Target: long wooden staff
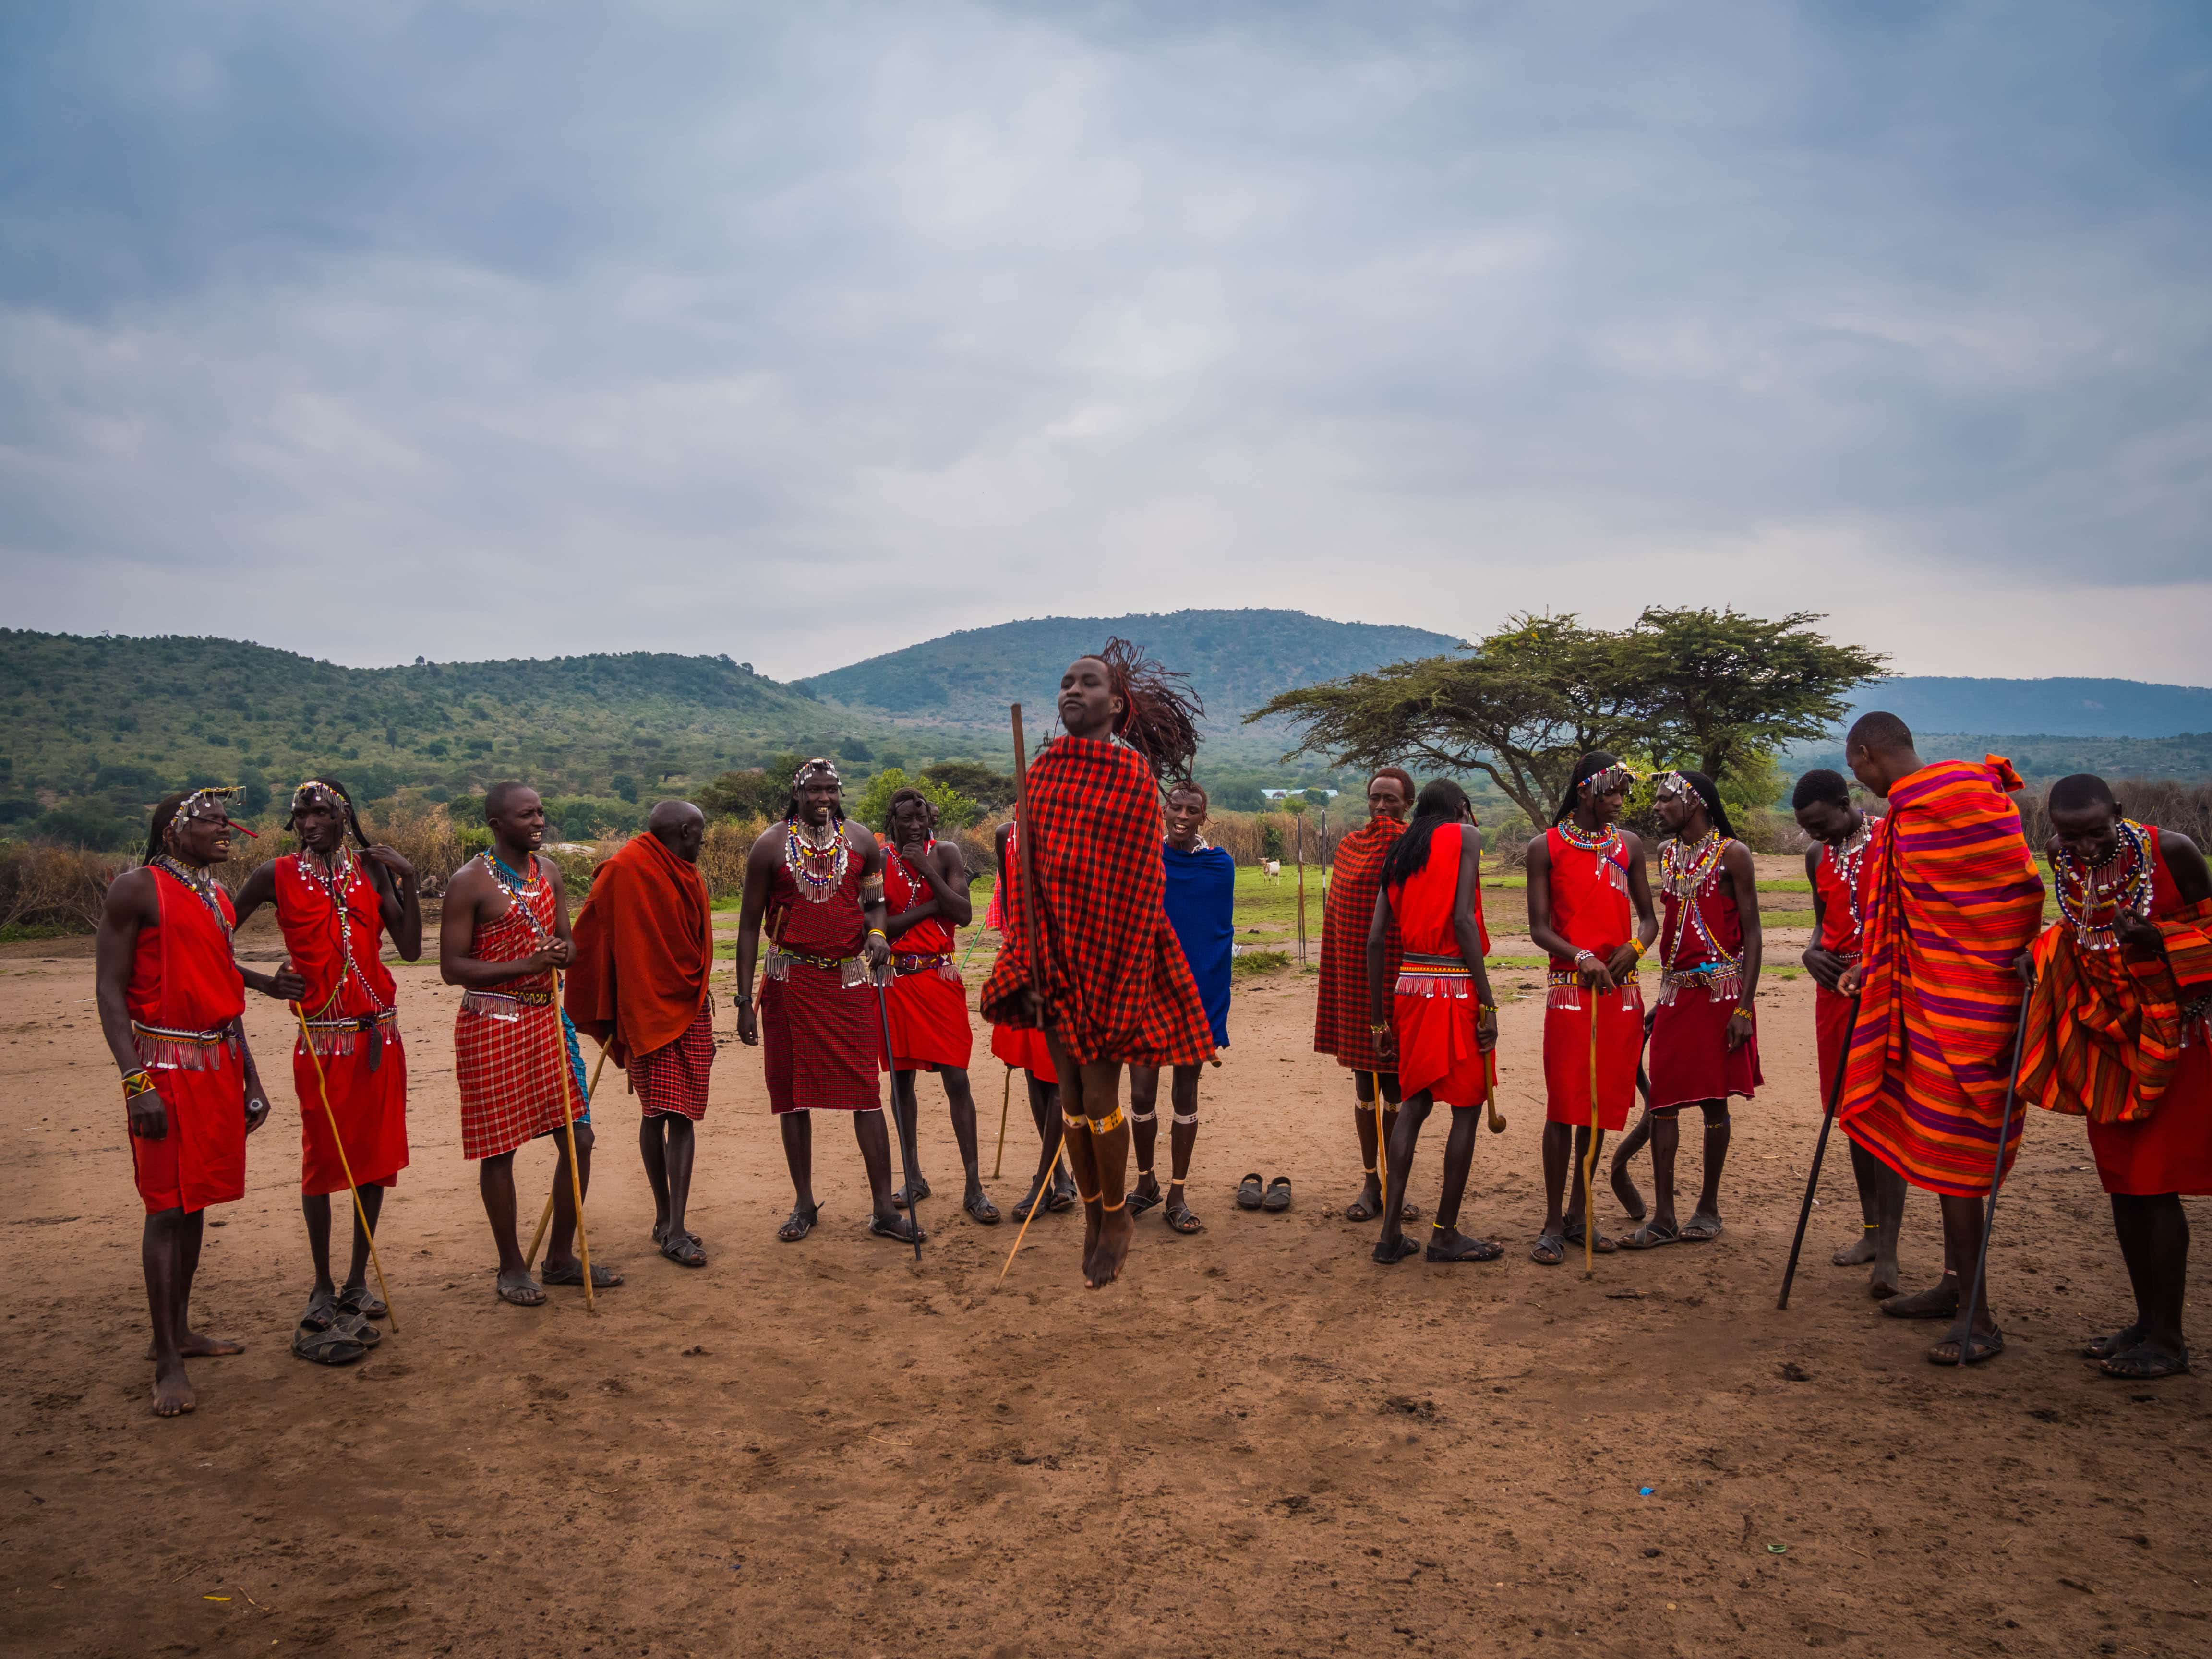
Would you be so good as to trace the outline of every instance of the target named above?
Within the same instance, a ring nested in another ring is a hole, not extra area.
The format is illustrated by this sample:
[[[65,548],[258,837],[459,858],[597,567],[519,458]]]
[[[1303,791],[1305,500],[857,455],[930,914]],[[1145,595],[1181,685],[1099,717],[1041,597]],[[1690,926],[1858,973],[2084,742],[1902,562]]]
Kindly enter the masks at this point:
[[[554,1207],[553,1195],[550,1190],[526,1261],[526,1269],[532,1267],[549,1227]],[[604,1047],[596,1062],[587,1087],[586,1107],[587,1112],[596,1095],[596,1090],[607,1058],[607,1049]]]
[[[1486,1084],[1487,1124],[1491,1133],[1503,1133],[1507,1127],[1507,1121],[1499,1110],[1498,1103],[1498,1076],[1495,1045],[1485,1054]]]
[[[998,1180],[1001,1174],[1004,1146],[1010,1109],[1012,1073],[1014,1068],[1010,1064],[1006,1066],[1004,1085],[1002,1089],[1002,1113],[992,1179]]]
[[[1787,1309],[1828,1140],[1837,1112],[1847,1069],[1851,1045],[1848,1029],[1834,1070],[1797,1223],[1777,1304],[1778,1311]]]
[[[1954,1331],[1959,1345],[1959,1367],[1968,1365],[1972,1341],[1972,1326],[1983,1291],[1996,1200],[2005,1172],[2005,1154],[2022,1059],[2028,1000],[2024,994],[2016,1028],[2012,1061],[1986,1206],[1983,1237],[1967,1298]]]
[[[314,1071],[325,1121],[339,1158],[356,1215],[364,1235],[379,1285],[379,1295],[386,1308],[386,1316],[396,1334],[398,1323],[392,1312],[392,1304],[375,1246],[374,1233],[353,1177],[327,1091],[327,1083],[301,1004],[295,1001],[291,1004],[300,1027],[301,1041]]]
[[[587,1312],[597,1312],[584,1213],[584,1197],[575,1139],[573,1085],[564,1019],[562,1012],[561,975],[558,967],[552,969],[551,1005],[553,1014],[553,1034],[561,1081],[564,1131],[566,1134],[575,1215],[576,1237]]]
[[[1379,1215],[1387,1222],[1391,1212],[1389,1206],[1389,1192],[1388,1146],[1383,1126],[1383,1093],[1380,1085],[1379,1069],[1370,1073],[1376,1121],[1378,1165],[1382,1178],[1382,1209]]]
[[[1033,823],[1026,807],[1026,755],[1021,706],[1018,702],[1010,707],[1017,795],[1014,843],[1022,904],[1021,931],[1030,991],[1042,1020],[1043,1014],[1035,866],[1037,860]],[[1044,1207],[1052,1177],[1049,1172],[1038,1189],[1037,1197],[1014,1241],[998,1283],[1002,1284],[1037,1212]],[[1066,1141],[1064,1121],[1046,1169],[1056,1172],[1059,1156]]]
[[[1594,1201],[1593,1174],[1600,1128],[1597,1052],[1597,990],[1595,986],[1589,988],[1590,1019],[1589,1041],[1590,1110],[1589,1139],[1583,1162],[1585,1207],[1585,1279],[1594,1278],[1594,1249],[1597,1227]]]

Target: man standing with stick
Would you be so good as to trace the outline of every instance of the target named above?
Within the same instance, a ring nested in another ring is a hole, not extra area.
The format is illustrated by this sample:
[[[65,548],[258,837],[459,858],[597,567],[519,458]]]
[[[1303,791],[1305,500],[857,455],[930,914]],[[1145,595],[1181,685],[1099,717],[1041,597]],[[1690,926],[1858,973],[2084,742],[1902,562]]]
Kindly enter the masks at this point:
[[[1614,1250],[1615,1242],[1598,1237],[1585,1190],[1568,1193],[1573,1167],[1593,1170],[1602,1133],[1623,1128],[1633,1098],[1643,1041],[1643,1006],[1636,966],[1658,933],[1640,838],[1617,825],[1634,779],[1626,767],[1609,753],[1594,752],[1579,760],[1550,830],[1529,843],[1525,859],[1530,939],[1550,956],[1544,1042],[1547,1119],[1542,1140],[1547,1212],[1531,1256],[1540,1266],[1560,1265],[1568,1243],[1584,1243],[1587,1254]]]
[[[2020,1091],[2046,1109],[2087,1117],[2087,1132],[2137,1304],[2136,1321],[2116,1334],[2093,1340],[2086,1350],[2107,1375],[2137,1382],[2184,1373],[2191,1368],[2182,1322],[2191,1231],[2179,1195],[2212,1194],[2212,887],[2204,855],[2188,838],[2128,818],[2104,779],[2079,774],[2053,784],[2046,804],[2053,830],[2049,847],[2061,915],[2036,943]]]
[[[301,850],[255,868],[241,888],[238,902],[240,926],[264,904],[274,902],[291,969],[303,980],[298,1003],[305,1035],[294,1048],[294,1079],[302,1115],[302,1206],[316,1281],[293,1340],[296,1356],[334,1364],[358,1358],[380,1337],[374,1324],[390,1310],[366,1284],[372,1240],[384,1194],[410,1162],[405,1120],[406,1066],[396,1013],[396,983],[381,955],[387,933],[402,958],[412,963],[422,955],[422,931],[416,874],[404,857],[391,848],[368,844],[343,786],[328,778],[311,778],[295,790],[286,825],[299,839]],[[348,1192],[353,1246],[343,1286],[334,1285],[331,1270],[331,1196]]]
[[[574,959],[563,987],[565,1009],[578,1030],[594,1038],[628,1076],[641,1108],[640,1150],[657,1209],[652,1238],[665,1257],[685,1267],[704,1267],[707,1254],[685,1222],[696,1149],[696,1126],[706,1111],[714,1048],[708,978],[713,963],[712,905],[696,866],[707,825],[698,806],[665,799],[652,807],[644,835],[634,836],[594,871],[592,891],[574,923]]]
[[[1802,963],[1814,980],[1817,1063],[1825,1109],[1835,1104],[1825,1096],[1838,1084],[1856,1012],[1856,1002],[1836,988],[1843,972],[1856,961],[1863,948],[1862,919],[1872,865],[1866,854],[1881,820],[1851,805],[1845,780],[1833,770],[1814,769],[1798,780],[1792,807],[1798,823],[1814,841],[1804,859],[1813,892],[1815,940],[1802,954]],[[1869,1293],[1878,1301],[1898,1294],[1901,1282],[1898,1250],[1907,1186],[1902,1178],[1856,1141],[1850,1141],[1850,1159],[1862,1209],[1861,1233],[1831,1258],[1839,1267],[1872,1264]]]
[[[547,820],[538,793],[518,781],[493,784],[483,807],[494,845],[463,866],[448,884],[441,914],[441,966],[443,981],[464,988],[455,1026],[455,1074],[460,1098],[463,1157],[479,1161],[479,1188],[499,1254],[497,1294],[514,1306],[537,1306],[546,1297],[526,1262],[517,1237],[514,1153],[525,1143],[545,1136],[556,1137],[552,1225],[542,1273],[544,1285],[586,1285],[580,1209],[588,1186],[592,1138],[580,1051],[556,996],[556,977],[574,955],[560,868],[540,853]],[[621,1285],[621,1274],[594,1266],[586,1292]]]
[[[872,1194],[871,1234],[902,1243],[915,1243],[920,1229],[892,1203],[890,1146],[877,1079],[895,1057],[882,1052],[884,1016],[872,976],[889,965],[882,849],[869,829],[844,817],[839,775],[830,759],[809,759],[794,775],[784,818],[759,836],[748,857],[736,952],[739,1038],[749,1046],[763,1045],[768,1089],[794,1188],[794,1208],[776,1235],[787,1243],[805,1238],[819,1218],[811,1184],[811,1114],[817,1110],[850,1113]],[[756,1002],[752,977],[763,931],[770,945]]]
[[[1119,1095],[1124,1065],[1200,1065],[1213,1057],[1214,1047],[1195,984],[1164,911],[1158,779],[1187,775],[1197,744],[1195,699],[1128,642],[1113,639],[1099,654],[1079,659],[1063,677],[1058,706],[1065,735],[1048,743],[1026,775],[1022,823],[1024,879],[1013,887],[1010,931],[981,998],[986,1018],[1043,1029],[1063,1093],[1063,1125],[1085,1217],[1084,1280],[1097,1289],[1120,1276],[1134,1230],[1126,1207],[1129,1133]]]
[[[189,1306],[208,1207],[244,1196],[246,1139],[265,1121],[270,1109],[242,1026],[246,985],[283,994],[288,988],[259,975],[243,975],[232,956],[233,911],[209,867],[228,856],[232,830],[222,789],[167,796],[155,810],[143,866],[115,878],[106,896],[96,944],[96,997],[103,1036],[119,1070],[136,1182],[146,1211],[141,1255],[152,1328],[153,1413],[169,1418],[194,1411],[198,1401],[184,1366],[187,1358],[240,1354],[242,1344],[196,1334],[189,1326]]]
[[[1839,977],[1838,991],[1859,996],[1838,1122],[1846,1133],[1911,1182],[1940,1195],[1945,1241],[1945,1273],[1934,1287],[1881,1304],[1890,1316],[1954,1321],[1927,1357],[1938,1364],[1975,1364],[2002,1352],[2004,1340],[1980,1295],[1986,1200],[1993,1196],[2017,1149],[2016,1079],[2024,986],[2019,960],[2039,931],[2044,889],[2009,795],[2022,785],[2007,760],[1921,762],[1907,726],[1893,714],[1866,714],[1848,734],[1845,757],[1858,781],[1891,805],[1866,854],[1873,864],[1863,913],[1864,955]]]
[[[1383,863],[1405,829],[1403,819],[1416,793],[1412,775],[1398,768],[1384,768],[1368,780],[1369,822],[1339,839],[1325,894],[1313,1047],[1352,1072],[1355,1127],[1365,1177],[1360,1192],[1344,1213],[1348,1221],[1366,1222],[1381,1215],[1380,1156],[1396,1120],[1400,1089],[1395,1065],[1383,1062],[1370,1030],[1366,975],[1367,942]],[[1395,917],[1385,939],[1384,976],[1395,984],[1402,951]],[[1419,1212],[1407,1205],[1401,1218],[1416,1221]]]

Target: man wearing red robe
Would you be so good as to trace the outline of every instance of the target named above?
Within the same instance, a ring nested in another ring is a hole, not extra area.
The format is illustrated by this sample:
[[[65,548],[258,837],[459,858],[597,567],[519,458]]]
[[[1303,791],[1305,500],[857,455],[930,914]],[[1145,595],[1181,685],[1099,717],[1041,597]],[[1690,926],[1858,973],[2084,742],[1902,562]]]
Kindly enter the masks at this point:
[[[708,1261],[701,1238],[688,1228],[686,1214],[696,1152],[696,1127],[707,1109],[714,1046],[708,983],[714,950],[710,896],[696,866],[706,830],[704,813],[689,802],[665,800],[652,807],[644,835],[633,836],[595,870],[590,895],[574,922],[574,959],[562,987],[566,1010],[579,1031],[595,1039],[625,1074],[641,1107],[640,1150],[657,1209],[652,1239],[666,1258],[685,1267],[702,1267]]]
[[[1880,710],[1861,717],[1846,738],[1846,758],[1856,779],[1890,806],[1867,852],[1874,864],[1863,913],[1864,953],[1838,980],[1838,991],[1859,998],[1837,1122],[1847,1134],[1912,1183],[1940,1196],[1945,1238],[1945,1274],[1935,1286],[1881,1304],[1887,1316],[1953,1321],[1927,1358],[1944,1365],[1980,1363],[2003,1350],[1986,1295],[1975,1298],[1972,1329],[1964,1329],[1962,1282],[1980,1263],[1985,1198],[2016,1153],[2021,1118],[2012,1086],[2025,988],[2020,959],[2039,931],[2045,889],[2009,795],[2022,786],[2006,760],[1922,762],[1902,720]]]
[[[1351,1071],[1355,1092],[1354,1119],[1364,1176],[1359,1193],[1344,1213],[1347,1221],[1375,1220],[1381,1213],[1380,1148],[1386,1146],[1397,1119],[1400,1079],[1384,1064],[1371,1033],[1366,974],[1367,936],[1380,887],[1380,871],[1404,828],[1416,789],[1412,776],[1399,768],[1384,768],[1370,778],[1367,787],[1369,822],[1340,838],[1333,852],[1323,905],[1323,924],[1317,984],[1314,1048]],[[1401,950],[1395,919],[1385,941],[1384,975],[1394,981]],[[1407,1205],[1402,1219],[1417,1220],[1418,1212]]]
[[[883,853],[873,834],[842,812],[841,781],[832,762],[817,757],[795,774],[784,817],[759,836],[748,857],[736,953],[739,1040],[763,1047],[768,1088],[794,1188],[795,1205],[776,1237],[794,1243],[810,1233],[820,1213],[811,1187],[811,1114],[818,1110],[851,1114],[872,1195],[871,1234],[912,1244],[918,1229],[892,1204],[890,1143],[881,1109],[878,1078],[895,1057],[883,1053],[877,976],[889,970]],[[770,946],[757,995],[752,979],[763,931]]]
[[[2129,818],[2102,778],[2078,774],[2053,784],[2046,803],[2053,830],[2048,848],[2062,914],[2036,942],[2021,1087],[2023,1095],[2051,1111],[2082,1115],[2136,1302],[2136,1320],[2119,1332],[2092,1340],[2086,1351],[2108,1375],[2139,1382],[2190,1370],[2182,1321],[2191,1233],[2180,1195],[2212,1194],[2212,886],[2203,854],[2186,837]]]
[[[972,921],[969,874],[957,842],[935,839],[936,810],[921,791],[909,787],[893,792],[884,830],[890,843],[884,870],[887,930],[892,950],[893,981],[886,994],[893,1059],[893,1108],[919,1149],[917,1072],[934,1071],[943,1083],[966,1181],[962,1208],[979,1225],[998,1225],[1001,1215],[983,1189],[980,1173],[975,1110],[968,1072],[973,1046],[963,981],[954,957],[955,930]],[[902,1188],[892,1196],[895,1205],[906,1208],[911,1196],[927,1198],[931,1189],[918,1166],[907,1172],[915,1191]]]
[[[298,836],[301,850],[255,868],[237,899],[240,926],[264,903],[275,903],[290,968],[303,981],[298,1002],[307,1025],[308,1041],[293,1045],[294,1080],[301,1113],[301,1200],[316,1281],[293,1340],[296,1355],[329,1364],[359,1358],[381,1337],[373,1324],[389,1311],[367,1284],[369,1238],[361,1222],[376,1227],[384,1192],[408,1164],[405,1060],[397,1018],[395,980],[381,957],[387,932],[403,959],[415,962],[422,953],[422,920],[416,872],[395,848],[368,843],[346,791],[334,780],[313,777],[295,791],[286,826]],[[352,1260],[343,1287],[332,1283],[330,1258],[332,1196],[340,1194],[349,1215]],[[361,1206],[356,1216],[347,1177],[349,1168]]]
[[[115,878],[106,896],[96,944],[96,998],[104,1037],[121,1074],[136,1182],[146,1210],[141,1254],[152,1328],[153,1413],[171,1418],[197,1408],[185,1359],[239,1353],[243,1345],[191,1331],[188,1306],[209,1206],[243,1197],[246,1139],[266,1120],[270,1107],[241,1024],[246,986],[283,995],[290,987],[262,975],[242,975],[232,955],[234,912],[210,866],[228,857],[232,831],[222,790],[167,796],[155,811],[143,865]]]
[[[1086,1218],[1083,1277],[1094,1290],[1119,1277],[1134,1229],[1125,1209],[1130,1133],[1119,1095],[1123,1066],[1202,1064],[1216,1054],[1198,989],[1165,912],[1158,772],[1186,772],[1197,740],[1187,700],[1125,641],[1113,641],[1101,654],[1078,659],[1063,677],[1058,707],[1064,733],[1042,750],[1027,779],[1022,860],[1034,862],[1033,875],[1012,885],[1005,942],[981,995],[986,1018],[1043,1029],[1063,1095],[1063,1129]],[[1034,955],[1028,926],[1033,887],[1036,915]]]
[[[1367,959],[1370,1027],[1379,1056],[1393,1060],[1404,1093],[1396,1127],[1389,1144],[1385,1197],[1403,1194],[1421,1128],[1437,1100],[1451,1109],[1440,1197],[1424,1259],[1432,1262],[1487,1261],[1503,1255],[1502,1244],[1463,1234],[1455,1227],[1488,1088],[1486,1060],[1497,1040],[1497,1005],[1486,973],[1488,939],[1481,909],[1480,842],[1471,802],[1459,785],[1440,778],[1421,790],[1412,823],[1384,862],[1368,934]],[[1389,1266],[1423,1249],[1403,1234],[1401,1218],[1387,1208],[1372,1259]],[[1389,942],[1394,927],[1403,947],[1395,978],[1389,973]]]
[[[1814,769],[1800,778],[1793,797],[1794,817],[1812,841],[1804,858],[1812,889],[1815,937],[1801,958],[1814,981],[1817,1065],[1823,1108],[1839,1079],[1856,1010],[1855,1001],[1835,988],[1843,972],[1857,959],[1863,948],[1861,920],[1872,866],[1865,854],[1881,820],[1852,804],[1844,778],[1831,769]],[[1900,1285],[1898,1250],[1907,1186],[1901,1177],[1864,1148],[1847,1139],[1863,1216],[1859,1234],[1831,1257],[1837,1267],[1871,1264],[1869,1292],[1878,1301],[1898,1294]]]
[[[1596,1140],[1623,1127],[1633,1097],[1644,1037],[1642,1001],[1636,966],[1658,933],[1639,836],[1618,826],[1634,777],[1611,753],[1594,752],[1580,757],[1549,831],[1528,843],[1526,862],[1529,937],[1550,958],[1543,1049],[1547,1111],[1542,1146],[1548,1209],[1531,1258],[1547,1267],[1564,1261],[1566,1245],[1584,1241],[1583,1192],[1571,1181],[1576,1167],[1595,1167],[1599,1146],[1591,1144],[1595,1083]],[[1592,1239],[1592,1249],[1610,1252],[1616,1243],[1602,1237]]]

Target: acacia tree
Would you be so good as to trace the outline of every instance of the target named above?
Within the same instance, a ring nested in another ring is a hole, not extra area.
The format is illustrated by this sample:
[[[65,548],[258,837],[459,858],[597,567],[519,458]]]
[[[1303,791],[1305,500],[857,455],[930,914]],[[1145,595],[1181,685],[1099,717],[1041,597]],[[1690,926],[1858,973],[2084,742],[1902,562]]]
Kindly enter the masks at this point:
[[[1650,608],[1622,635],[1623,666],[1639,684],[1651,753],[1696,759],[1698,769],[1714,779],[1760,769],[1760,763],[1787,742],[1824,737],[1847,712],[1846,693],[1883,672],[1887,658],[1856,647],[1834,643],[1811,628],[1821,615],[1800,611],[1771,621],[1724,610]]]
[[[1625,631],[1586,629],[1574,614],[1512,617],[1503,629],[1456,654],[1423,658],[1279,695],[1246,720],[1287,714],[1302,732],[1297,753],[1325,752],[1339,765],[1371,767],[1405,760],[1488,775],[1535,825],[1547,823],[1579,756],[1595,750],[1684,757],[1715,778],[1759,774],[1781,743],[1822,735],[1845,713],[1844,693],[1882,671],[1881,656],[1830,641],[1810,628],[1819,616],[1797,612],[1772,622],[1733,611],[1651,608]]]
[[[1279,695],[1247,718],[1247,724],[1275,714],[1288,715],[1302,730],[1302,742],[1287,755],[1324,753],[1338,765],[1370,767],[1411,760],[1454,772],[1486,774],[1536,824],[1547,823],[1579,756],[1594,749],[1638,747],[1648,727],[1638,688],[1616,635],[1583,627],[1575,616],[1520,615],[1461,654],[1419,659]]]

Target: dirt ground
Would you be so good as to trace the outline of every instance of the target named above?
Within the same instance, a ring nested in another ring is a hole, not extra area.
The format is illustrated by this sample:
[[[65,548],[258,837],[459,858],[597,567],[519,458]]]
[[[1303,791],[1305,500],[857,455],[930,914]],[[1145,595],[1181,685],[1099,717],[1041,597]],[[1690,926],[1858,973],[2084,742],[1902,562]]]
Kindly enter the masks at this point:
[[[415,1161],[386,1207],[382,1243],[400,1325],[362,1365],[323,1370],[286,1351],[307,1283],[282,1007],[256,998],[248,1024],[279,1104],[252,1148],[247,1198],[214,1218],[199,1282],[198,1324],[249,1341],[246,1355],[194,1366],[199,1411],[172,1423],[149,1416],[137,1218],[114,1076],[96,1033],[88,953],[42,944],[0,952],[0,1035],[9,1134],[0,1235],[9,1352],[0,1650],[35,1655],[337,1653],[887,1655],[1389,1654],[1637,1655],[2212,1652],[2207,1557],[2212,1407],[2199,1378],[2136,1386],[2100,1378],[2078,1347],[2128,1317],[2125,1281],[2079,1127],[2038,1115],[2000,1212],[1992,1283],[2009,1351],[1966,1374],[1923,1363],[1935,1329],[1876,1316],[1857,1271],[1826,1262],[1858,1222],[1845,1157],[1832,1156],[1791,1310],[1772,1305],[1817,1122],[1808,979],[1771,980],[1761,996],[1765,1090],[1736,1111],[1722,1241],[1544,1270],[1526,1255],[1540,1216],[1539,996],[1504,1012],[1504,1135],[1482,1137],[1465,1225],[1510,1245],[1497,1264],[1372,1266],[1372,1228],[1340,1218],[1358,1177],[1345,1073],[1310,1052],[1310,981],[1293,969],[1239,988],[1225,1067],[1207,1076],[1193,1198],[1207,1231],[1184,1240],[1147,1215],[1124,1282],[1097,1294],[1079,1284],[1077,1215],[1042,1218],[1002,1289],[996,1281],[1013,1234],[957,1216],[957,1162],[935,1083],[925,1079],[925,1260],[866,1236],[864,1181],[848,1133],[818,1126],[822,1226],[798,1247],[772,1238],[790,1198],[754,1050],[721,1051],[690,1214],[712,1265],[690,1273],[655,1255],[629,1099],[608,1087],[589,1217],[598,1258],[629,1275],[590,1318],[574,1290],[532,1311],[500,1305],[471,1167],[459,1160],[449,1036],[455,997],[428,967],[400,969]],[[1248,1168],[1293,1179],[1289,1213],[1240,1213],[1230,1194]],[[1907,1285],[1938,1268],[1933,1200],[1916,1194],[1907,1222]],[[996,1198],[1012,1203],[1035,1142],[1018,1099]],[[975,1070],[990,1168],[1001,1075],[987,1056]],[[1412,1196],[1433,1204],[1442,1131],[1431,1128]],[[533,1212],[552,1164],[542,1147],[520,1159]],[[1803,937],[1781,933],[1769,959],[1792,963]]]

